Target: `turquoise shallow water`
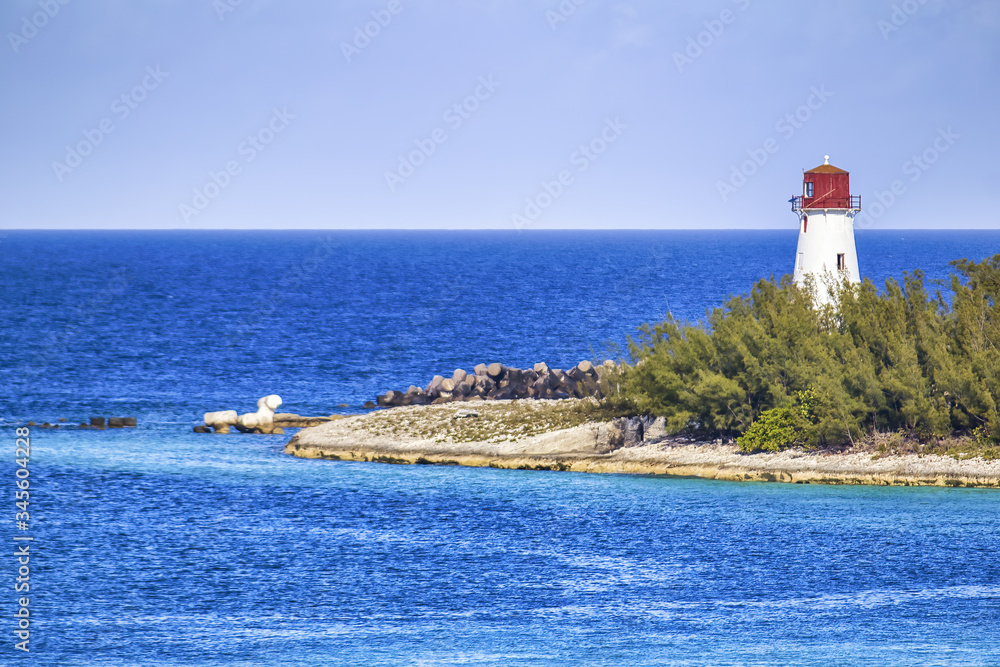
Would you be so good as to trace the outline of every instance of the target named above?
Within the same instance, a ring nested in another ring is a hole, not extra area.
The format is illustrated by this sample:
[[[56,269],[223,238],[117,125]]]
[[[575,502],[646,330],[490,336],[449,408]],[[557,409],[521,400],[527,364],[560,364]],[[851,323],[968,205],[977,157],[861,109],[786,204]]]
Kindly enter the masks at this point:
[[[2,594],[0,664],[79,665],[646,665],[1000,665],[1000,494],[993,491],[719,483],[701,480],[356,464],[296,460],[280,453],[286,437],[197,436],[189,430],[204,409],[228,407],[248,410],[263,393],[282,393],[288,408],[305,414],[359,404],[376,393],[481,361],[575,363],[668,307],[687,318],[790,262],[795,236],[777,232],[730,234],[689,233],[557,235],[339,235],[335,251],[312,270],[294,272],[325,237],[306,234],[9,234],[0,261],[3,306],[0,434],[10,445],[0,463],[0,488],[14,489],[14,422],[135,414],[141,426],[130,431],[34,431],[32,457],[32,653],[24,657],[12,651],[14,593]],[[879,277],[919,265],[938,278],[955,256],[981,256],[1000,245],[1000,234],[893,233],[859,236],[863,272]],[[0,578],[11,582],[16,566],[0,558]],[[8,515],[0,536],[13,537],[13,500]],[[273,292],[274,276],[297,275]]]

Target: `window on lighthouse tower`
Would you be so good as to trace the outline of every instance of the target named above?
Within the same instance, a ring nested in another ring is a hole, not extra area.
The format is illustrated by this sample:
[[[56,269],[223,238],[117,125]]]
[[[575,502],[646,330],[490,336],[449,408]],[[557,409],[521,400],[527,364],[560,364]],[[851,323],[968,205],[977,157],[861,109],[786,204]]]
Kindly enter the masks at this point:
[[[814,184],[811,182],[805,182],[805,198],[812,198],[814,195]]]

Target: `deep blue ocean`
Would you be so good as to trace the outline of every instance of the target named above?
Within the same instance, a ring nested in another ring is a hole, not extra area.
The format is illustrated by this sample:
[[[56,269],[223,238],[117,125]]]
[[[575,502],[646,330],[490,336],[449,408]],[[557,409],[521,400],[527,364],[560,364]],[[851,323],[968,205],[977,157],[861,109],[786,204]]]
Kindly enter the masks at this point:
[[[281,394],[284,411],[306,414],[353,413],[375,395],[483,362],[561,367],[620,354],[628,333],[668,312],[693,321],[758,279],[791,271],[797,234],[790,232],[8,232],[0,237],[0,452],[0,540],[0,665],[1000,665],[1000,491],[746,484],[687,479],[302,461],[281,453],[288,436],[197,435],[190,431],[206,410],[252,411],[261,395]],[[1000,251],[1000,231],[858,231],[861,272],[879,283],[919,267],[933,280],[946,280],[952,258],[981,259]],[[137,429],[95,431],[32,429],[29,529],[15,526],[15,427],[28,421],[80,423],[92,416],[136,416]],[[30,536],[30,654],[15,650],[18,602],[14,536]]]

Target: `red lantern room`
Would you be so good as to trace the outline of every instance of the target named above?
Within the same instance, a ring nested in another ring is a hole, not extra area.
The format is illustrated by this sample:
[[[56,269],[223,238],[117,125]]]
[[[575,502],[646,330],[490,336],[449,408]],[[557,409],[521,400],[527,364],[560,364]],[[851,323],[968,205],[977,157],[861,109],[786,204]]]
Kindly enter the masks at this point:
[[[803,180],[803,195],[792,198],[793,210],[812,209],[848,209],[861,210],[861,197],[850,195],[849,172],[829,164],[829,156],[825,156],[824,164],[805,172]]]

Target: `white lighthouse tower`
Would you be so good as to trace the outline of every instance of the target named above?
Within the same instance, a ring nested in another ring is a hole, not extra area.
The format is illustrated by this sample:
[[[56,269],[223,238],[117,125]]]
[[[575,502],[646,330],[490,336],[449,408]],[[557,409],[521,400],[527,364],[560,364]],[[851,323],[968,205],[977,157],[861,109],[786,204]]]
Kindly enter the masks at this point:
[[[805,285],[807,276],[812,275],[816,289],[815,298],[817,305],[829,302],[829,288],[846,278],[853,283],[861,282],[854,235],[854,218],[861,209],[861,198],[850,194],[849,173],[830,164],[826,155],[824,164],[803,173],[803,195],[791,198],[792,208],[799,217],[799,233],[794,273],[795,283]]]

